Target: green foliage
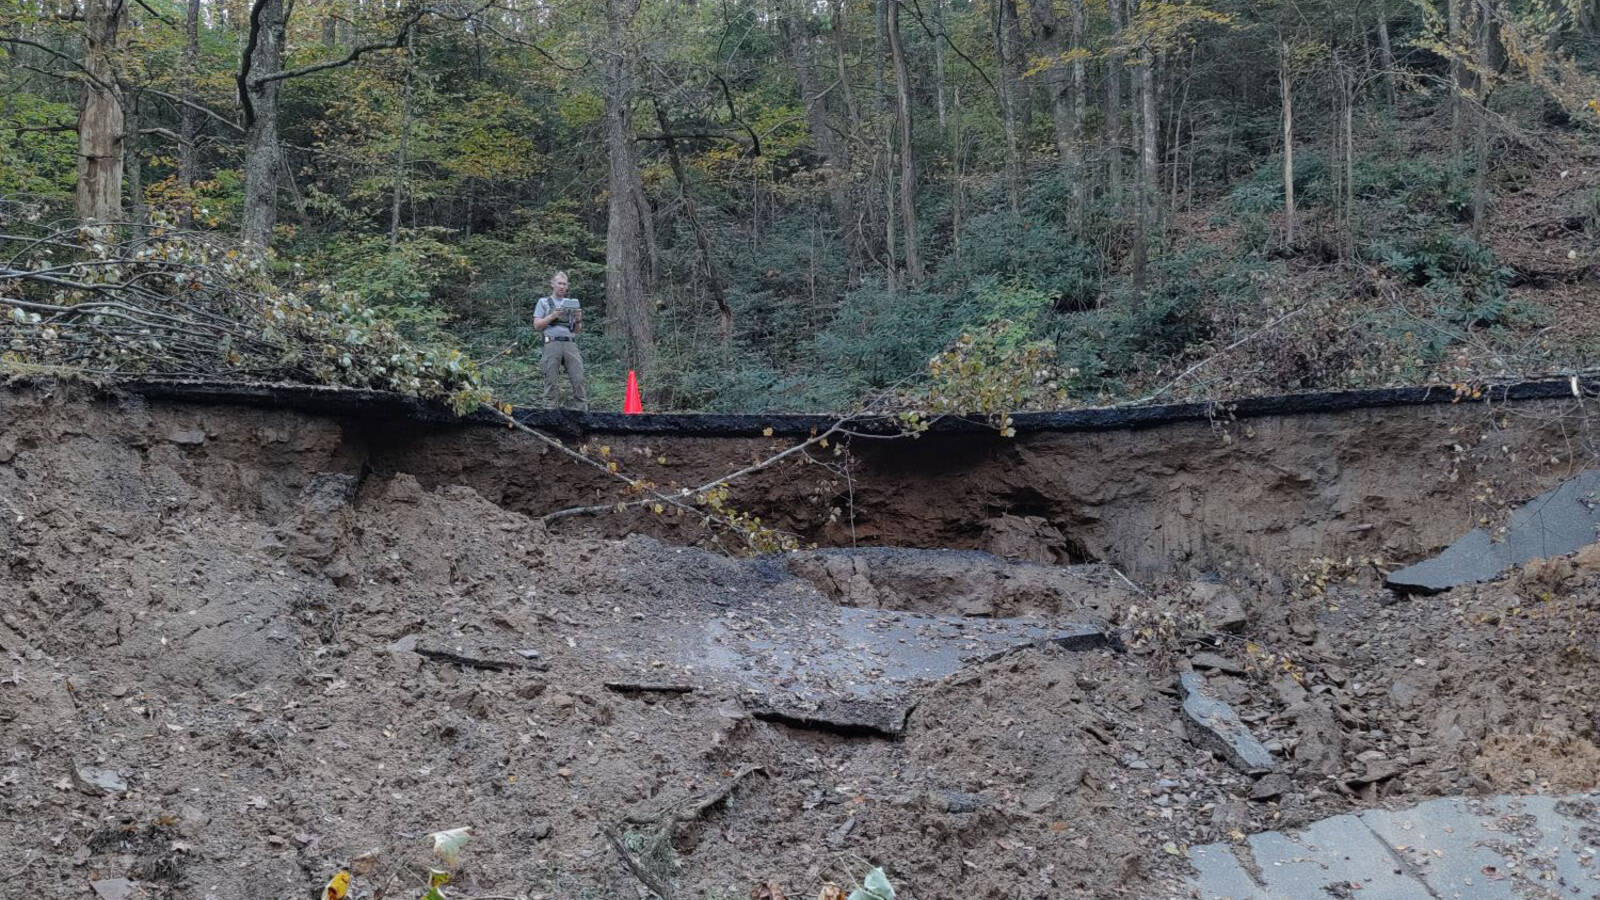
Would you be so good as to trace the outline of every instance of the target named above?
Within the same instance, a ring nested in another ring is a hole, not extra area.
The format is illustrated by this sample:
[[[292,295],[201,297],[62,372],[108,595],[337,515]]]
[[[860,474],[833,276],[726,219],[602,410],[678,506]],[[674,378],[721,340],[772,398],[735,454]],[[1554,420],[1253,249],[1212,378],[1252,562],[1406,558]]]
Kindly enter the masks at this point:
[[[979,279],[1000,277],[1026,284],[1076,307],[1092,305],[1100,290],[1100,261],[1091,248],[1078,242],[1065,224],[1034,218],[1013,216],[1007,210],[975,216],[963,230],[961,257],[950,260],[937,271],[937,283],[955,288]],[[1060,182],[1054,179],[1046,183],[1045,196],[1054,202],[1059,191],[1051,189]]]
[[[45,201],[59,201],[69,195],[76,180],[76,138],[74,132],[59,127],[74,120],[76,111],[71,104],[29,94],[8,92],[0,102],[0,196],[33,196]]]
[[[1381,244],[1373,248],[1373,255],[1384,267],[1421,288],[1436,315],[1446,322],[1468,328],[1527,323],[1535,313],[1527,305],[1511,302],[1508,288],[1515,271],[1498,264],[1493,252],[1466,235],[1442,229],[1430,229],[1400,241]]]
[[[863,877],[861,886],[850,894],[848,900],[895,900],[896,892],[890,883],[881,867],[874,867]]]
[[[442,286],[470,280],[474,273],[473,262],[457,246],[443,241],[445,235],[437,228],[415,233],[407,232],[393,246],[384,235],[359,235],[342,238],[329,243],[314,255],[304,258],[303,266],[310,277],[328,280],[354,293],[369,305],[412,310],[402,316],[420,320],[428,317],[420,310],[429,304]]]
[[[1259,165],[1250,176],[1233,187],[1228,195],[1226,209],[1233,214],[1246,216],[1280,211],[1284,209],[1285,198],[1283,182],[1283,158],[1281,154],[1274,154]],[[1316,152],[1300,151],[1295,154],[1294,182],[1297,206],[1311,206],[1326,202],[1330,171],[1326,159]]]
[[[1224,266],[1208,253],[1192,252],[1165,258],[1158,263],[1154,289],[1142,298],[1125,296],[1104,307],[1071,318],[1058,333],[1059,363],[1068,369],[1073,388],[1090,393],[1114,389],[1118,380],[1151,365],[1152,361],[1183,355],[1187,348],[1209,336],[1210,322],[1206,312],[1207,301],[1221,296],[1238,305],[1252,301],[1255,290],[1251,267],[1244,264]]]

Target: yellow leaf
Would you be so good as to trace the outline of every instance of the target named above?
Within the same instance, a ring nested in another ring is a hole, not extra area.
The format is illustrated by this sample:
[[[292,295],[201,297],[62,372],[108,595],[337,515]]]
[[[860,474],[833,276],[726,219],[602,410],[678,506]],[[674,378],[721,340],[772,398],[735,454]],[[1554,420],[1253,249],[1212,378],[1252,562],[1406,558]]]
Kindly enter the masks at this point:
[[[351,878],[351,872],[344,870],[340,870],[329,881],[322,894],[322,900],[343,900],[348,895]]]
[[[768,426],[762,430],[762,437],[773,437],[774,432],[772,427]]]

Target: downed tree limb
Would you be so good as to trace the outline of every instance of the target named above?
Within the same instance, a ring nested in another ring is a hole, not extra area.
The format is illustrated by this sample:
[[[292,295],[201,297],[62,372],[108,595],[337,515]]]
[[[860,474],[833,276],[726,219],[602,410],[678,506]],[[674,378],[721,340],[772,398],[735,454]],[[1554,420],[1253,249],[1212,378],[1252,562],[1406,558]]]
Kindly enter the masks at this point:
[[[668,828],[697,821],[709,811],[728,799],[743,780],[756,773],[766,773],[766,768],[761,765],[749,764],[740,768],[726,781],[715,789],[696,798],[692,797],[666,807],[654,816],[631,814],[624,817],[624,822],[635,825],[647,825],[656,824]]]
[[[842,419],[834,426],[823,432],[756,463],[693,488],[683,490],[678,496],[697,497],[729,482],[768,468],[793,455],[825,441],[841,433],[850,419]],[[650,504],[654,499],[641,499],[614,504],[596,505],[563,509],[546,515],[540,520],[546,524],[568,517],[594,514]],[[659,493],[654,498],[663,498]]]
[[[628,850],[611,826],[601,826],[601,833],[621,858],[629,870],[645,887],[662,900],[672,900],[673,895],[670,887],[664,884],[641,865]]]

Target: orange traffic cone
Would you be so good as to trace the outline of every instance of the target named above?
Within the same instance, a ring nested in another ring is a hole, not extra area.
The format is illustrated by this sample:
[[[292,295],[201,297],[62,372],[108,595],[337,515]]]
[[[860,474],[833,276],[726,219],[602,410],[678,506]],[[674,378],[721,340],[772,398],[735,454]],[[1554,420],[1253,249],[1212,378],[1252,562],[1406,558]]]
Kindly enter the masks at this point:
[[[628,373],[624,409],[624,413],[630,415],[642,414],[642,404],[635,371],[630,369]]]

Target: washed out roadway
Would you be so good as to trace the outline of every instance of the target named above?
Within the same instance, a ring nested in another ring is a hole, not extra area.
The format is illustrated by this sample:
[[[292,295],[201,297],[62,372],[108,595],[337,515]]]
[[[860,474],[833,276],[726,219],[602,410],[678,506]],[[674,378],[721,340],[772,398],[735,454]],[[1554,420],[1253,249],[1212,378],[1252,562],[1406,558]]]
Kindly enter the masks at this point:
[[[1567,796],[1501,796],[1481,798],[1441,798],[1400,810],[1371,810],[1324,819],[1297,831],[1257,833],[1236,844],[1218,843],[1191,848],[1189,856],[1198,873],[1192,883],[1193,896],[1209,900],[1324,900],[1335,897],[1368,900],[1509,900],[1516,898],[1600,898],[1600,792]]]

